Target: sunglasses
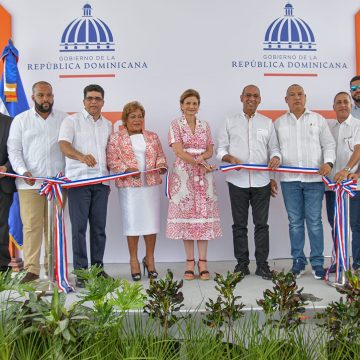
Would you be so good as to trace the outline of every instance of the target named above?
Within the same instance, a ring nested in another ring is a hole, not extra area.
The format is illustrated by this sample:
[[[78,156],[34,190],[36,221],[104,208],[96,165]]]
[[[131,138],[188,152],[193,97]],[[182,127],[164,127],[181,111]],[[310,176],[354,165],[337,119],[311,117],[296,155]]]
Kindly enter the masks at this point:
[[[351,86],[350,90],[353,91],[357,91],[355,90],[360,89],[360,85],[354,85],[356,86]]]

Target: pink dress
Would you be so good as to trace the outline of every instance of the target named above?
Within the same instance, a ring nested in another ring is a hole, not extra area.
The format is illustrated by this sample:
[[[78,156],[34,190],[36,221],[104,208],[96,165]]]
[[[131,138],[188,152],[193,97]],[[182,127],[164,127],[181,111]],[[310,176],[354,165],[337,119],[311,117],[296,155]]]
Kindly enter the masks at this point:
[[[192,165],[177,157],[170,178],[170,197],[167,222],[166,236],[171,239],[196,240],[210,240],[222,235],[217,198],[214,181],[212,173],[206,173],[204,168],[197,165]],[[174,143],[182,143],[184,151],[194,156],[200,155],[205,152],[207,145],[213,144],[210,128],[207,122],[197,119],[194,135],[183,116],[182,118],[174,120],[171,124],[168,136],[168,141],[170,146]]]

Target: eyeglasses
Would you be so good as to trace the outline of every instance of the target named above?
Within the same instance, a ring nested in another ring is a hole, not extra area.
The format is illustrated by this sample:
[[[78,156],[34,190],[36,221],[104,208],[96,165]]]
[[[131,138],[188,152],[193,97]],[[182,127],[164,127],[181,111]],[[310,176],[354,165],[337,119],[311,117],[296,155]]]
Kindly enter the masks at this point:
[[[89,96],[84,99],[88,102],[96,101],[94,102],[99,102],[103,100],[103,98],[99,97],[93,97]]]
[[[355,86],[351,86],[350,90],[353,91],[357,91],[355,90],[360,89],[360,85],[353,85]]]
[[[143,115],[137,115],[139,116],[133,115],[129,115],[128,118],[132,120],[136,119],[143,120],[144,119]]]

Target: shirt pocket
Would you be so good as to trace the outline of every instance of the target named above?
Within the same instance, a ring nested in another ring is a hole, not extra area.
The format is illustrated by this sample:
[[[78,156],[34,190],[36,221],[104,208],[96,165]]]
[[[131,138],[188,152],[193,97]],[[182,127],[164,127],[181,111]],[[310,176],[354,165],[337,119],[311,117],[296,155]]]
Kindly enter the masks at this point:
[[[256,134],[257,143],[258,142],[263,143],[267,143],[267,140],[269,135],[269,131],[266,129],[257,129]]]
[[[317,125],[312,123],[309,125],[308,132],[308,133],[311,139],[319,142],[320,136],[320,127]]]

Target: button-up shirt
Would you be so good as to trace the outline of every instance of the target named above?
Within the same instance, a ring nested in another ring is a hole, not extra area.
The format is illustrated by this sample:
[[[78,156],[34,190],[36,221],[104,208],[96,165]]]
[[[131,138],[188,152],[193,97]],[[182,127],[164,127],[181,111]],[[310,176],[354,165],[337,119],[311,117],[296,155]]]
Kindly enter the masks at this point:
[[[313,168],[319,168],[323,163],[328,162],[335,163],[335,141],[331,133],[326,119],[319,114],[306,110],[298,120],[293,113],[288,112],[275,121],[275,128],[277,133],[280,146],[280,150],[282,155],[282,165],[298,167]],[[281,181],[322,182],[321,175],[297,174],[281,173],[280,176]]]
[[[64,119],[60,131],[58,141],[63,140],[69,142],[78,151],[85,155],[91,154],[95,159],[97,163],[94,167],[89,167],[85,164],[77,160],[66,157],[66,165],[65,174],[69,179],[74,180],[84,179],[96,177],[105,176],[109,174],[106,162],[106,148],[109,137],[112,131],[112,126],[111,122],[102,117],[95,121],[91,115],[84,109],[81,112],[71,115]]]
[[[345,168],[353,153],[355,145],[360,145],[360,121],[351,115],[345,120],[341,123],[334,119],[329,120],[329,127],[332,134],[336,142],[336,160],[330,176],[332,180],[336,173]],[[358,164],[352,168],[352,173],[358,170]]]
[[[351,113],[353,117],[354,117],[360,120],[360,107],[359,107],[355,105],[353,105]]]
[[[32,108],[16,116],[12,122],[7,143],[9,156],[10,161],[15,172],[22,175],[25,172],[30,172],[33,176],[38,177],[56,176],[59,171],[64,172],[65,162],[63,154],[61,152],[57,141],[61,124],[63,120],[68,114],[54,109],[45,120]],[[37,181],[33,186],[27,185],[23,179],[16,179],[16,185],[18,189],[37,189],[41,187],[41,181]]]
[[[217,157],[220,160],[228,154],[238,158],[242,163],[261,164],[267,164],[272,157],[277,156],[281,159],[279,146],[272,120],[256,112],[253,116],[248,119],[244,113],[239,114],[227,118],[219,132],[218,138]],[[270,181],[269,172],[240,170],[241,171],[231,171],[227,173],[226,180],[236,186],[243,188],[266,186]]]

